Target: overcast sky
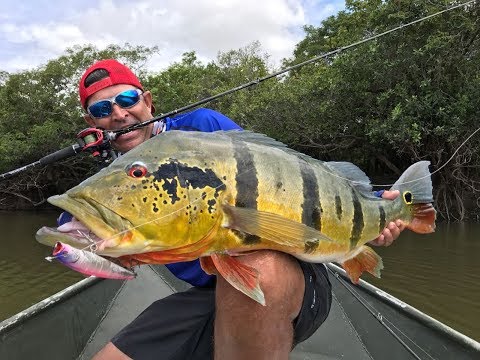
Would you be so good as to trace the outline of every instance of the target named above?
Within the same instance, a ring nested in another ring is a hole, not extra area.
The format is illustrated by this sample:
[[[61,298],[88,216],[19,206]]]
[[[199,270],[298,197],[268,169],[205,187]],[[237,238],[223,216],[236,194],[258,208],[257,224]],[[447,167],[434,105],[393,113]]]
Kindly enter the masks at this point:
[[[159,70],[180,59],[183,52],[194,50],[202,61],[215,59],[218,52],[244,47],[254,41],[259,40],[263,50],[270,54],[272,62],[276,64],[283,58],[291,56],[295,45],[304,37],[302,27],[307,24],[318,26],[323,19],[344,9],[344,0],[127,0],[39,0],[11,1],[1,0],[0,25],[0,70],[12,72],[33,68],[61,55],[65,49],[74,45],[93,44],[100,48],[110,44],[122,45],[128,42],[133,45],[159,46],[160,56],[151,60],[151,70]]]

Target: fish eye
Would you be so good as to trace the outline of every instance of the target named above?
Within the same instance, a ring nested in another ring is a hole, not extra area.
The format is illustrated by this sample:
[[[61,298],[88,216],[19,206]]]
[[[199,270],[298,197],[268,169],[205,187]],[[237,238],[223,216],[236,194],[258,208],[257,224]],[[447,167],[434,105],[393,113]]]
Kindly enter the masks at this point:
[[[413,200],[413,196],[411,192],[407,191],[405,193],[404,191],[403,197],[406,204],[412,204]]]
[[[144,177],[147,173],[147,168],[145,164],[141,162],[133,162],[127,169],[127,174],[132,177],[135,178],[140,178]]]

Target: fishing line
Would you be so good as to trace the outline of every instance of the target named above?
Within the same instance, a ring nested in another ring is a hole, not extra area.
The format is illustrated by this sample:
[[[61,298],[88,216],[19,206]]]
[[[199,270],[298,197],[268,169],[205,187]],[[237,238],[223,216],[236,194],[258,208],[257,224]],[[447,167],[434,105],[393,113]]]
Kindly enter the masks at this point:
[[[253,80],[248,83],[239,86],[191,104],[177,109],[153,118],[147,121],[139,123],[123,129],[115,130],[104,130],[104,137],[110,140],[114,140],[118,136],[138,129],[155,122],[161,121],[166,118],[210,102],[218,98],[257,84],[264,81],[295,69],[317,61],[324,58],[334,55],[351,48],[373,40],[377,39],[395,31],[405,28],[428,19],[458,8],[464,7],[477,1],[478,0],[471,0],[464,3],[457,4],[435,13],[396,27],[376,35],[372,36],[318,56],[263,77]],[[45,165],[58,160],[75,155],[85,150],[85,145],[74,144],[70,147],[65,148],[46,156],[38,161],[0,175],[0,180],[7,178],[37,165]]]
[[[174,110],[144,122],[139,123],[123,129],[115,130],[105,130],[104,135],[108,140],[113,140],[118,136],[135,130],[155,122],[161,121],[166,118],[210,102],[216,99],[248,87],[256,85],[264,81],[290,71],[330,56],[334,55],[351,48],[373,40],[377,39],[395,31],[402,29],[460,7],[466,6],[478,0],[471,0],[464,3],[457,4],[435,13],[396,27],[376,35],[364,39],[315,57],[305,61],[278,71],[266,76],[253,80],[248,83],[239,86],[191,104]],[[48,155],[36,162],[8,172],[4,174],[0,174],[0,179],[4,179],[22,171],[26,170],[34,166],[47,164],[82,152],[85,145],[76,144]]]
[[[458,8],[466,6],[478,0],[471,0],[464,3],[457,4],[435,13],[385,31],[381,33],[326,53],[287,68],[278,71],[263,77],[229,90],[204,99],[194,103],[159,116],[124,129],[108,131],[110,137],[113,139],[122,134],[138,129],[155,122],[161,121],[167,117],[177,114],[190,109],[210,102],[216,99],[250,86],[256,85],[264,81],[295,69],[328,57],[336,54],[351,48],[379,38],[391,33],[410,26]],[[478,128],[461,144],[450,158],[444,164],[429,175],[416,179],[396,184],[398,185],[407,184],[419,181],[432,175],[444,168],[453,158],[462,146],[472,137],[478,132],[480,128]],[[333,172],[330,172],[322,168],[323,171],[350,183],[360,183]],[[390,187],[395,184],[367,184],[373,187]],[[172,119],[173,124],[181,119]]]
[[[356,291],[354,289],[347,281],[345,281],[337,271],[333,271],[330,267],[326,266],[327,270],[354,296],[387,330],[401,345],[405,347],[407,351],[411,353],[417,360],[422,360],[398,335],[384,322],[386,321],[392,325],[396,330],[431,359],[434,360],[434,358],[406,334],[396,327],[394,323],[390,321],[383,315],[371,304]]]
[[[112,240],[116,237],[143,226],[163,219],[167,217],[186,210],[190,206],[202,199],[198,198],[185,205],[185,206],[167,214],[141,224],[132,227],[117,233],[106,239],[94,240],[89,237],[86,237],[88,240],[96,244],[103,241],[108,242],[106,241]],[[428,175],[412,180],[396,184],[398,185],[416,182],[429,177],[444,168],[453,159],[460,149],[463,146],[478,132],[480,131],[480,127],[479,127],[463,141],[447,161],[440,167]],[[326,170],[324,166],[319,166],[318,169],[335,177],[350,183],[354,183],[359,184],[360,182],[341,176],[336,173]],[[225,186],[224,183],[204,192],[208,195],[216,191]],[[367,184],[371,186],[386,187],[392,187],[395,184]],[[238,174],[238,176],[242,176],[256,168],[252,167]],[[91,248],[91,244],[81,249],[84,250]],[[317,160],[321,164],[321,160]]]
[[[368,38],[353,43],[300,63],[258,79],[216,95],[178,109],[124,129],[108,131],[108,135],[113,139],[117,136],[140,128],[155,122],[161,121],[165,118],[212,101],[220,97],[259,83],[266,80],[308,64],[315,62],[319,60],[381,37],[391,33],[455,9],[466,6],[478,0],[471,0],[464,3],[455,5],[435,13],[396,27]],[[189,206],[201,199],[196,199],[184,207],[165,215],[120,232],[105,240],[101,239],[96,241],[92,240],[96,243],[111,240],[116,237],[130,231],[153,222],[161,220],[166,217],[185,210]],[[403,184],[419,181],[434,174],[446,166],[454,157],[463,145],[480,130],[480,126],[460,145],[449,159],[442,166],[431,173],[430,175],[402,183]],[[322,171],[350,183],[360,183],[355,181],[320,167]],[[372,186],[385,187],[391,187],[394,184],[368,184]],[[250,169],[246,169],[244,173],[254,170],[254,166]],[[220,186],[213,188],[210,192],[217,190]],[[90,245],[82,249],[89,249]]]
[[[435,170],[428,175],[412,180],[399,183],[396,185],[401,185],[416,182],[429,177],[434,174],[438,172],[442,169],[450,162],[451,162],[462,146],[463,147],[479,130],[480,132],[480,127],[479,127],[463,141],[451,156],[445,163]],[[390,187],[394,185],[395,184],[371,184],[371,186],[384,187]],[[356,182],[349,179],[338,176],[334,173],[330,173],[330,174],[338,177],[344,180],[352,182]]]
[[[182,107],[146,121],[123,129],[106,131],[110,139],[114,139],[119,135],[135,130],[168,117],[210,102],[224,96],[254,85],[282,74],[306,65],[339,53],[346,50],[379,38],[391,33],[408,27],[423,21],[434,17],[455,9],[466,6],[477,1],[478,0],[471,0],[464,3],[458,4],[424,17],[412,21],[406,24],[403,24],[378,34],[350,44],[302,62],[257,79],[251,81],[247,83],[218,94],[212,96],[186,106]]]

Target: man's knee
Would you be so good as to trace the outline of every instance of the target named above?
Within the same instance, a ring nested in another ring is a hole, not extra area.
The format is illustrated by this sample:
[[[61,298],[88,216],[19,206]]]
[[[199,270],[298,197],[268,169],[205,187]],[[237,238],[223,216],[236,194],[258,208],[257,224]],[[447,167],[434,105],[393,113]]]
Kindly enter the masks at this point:
[[[262,309],[263,307],[259,304],[259,311],[278,311],[285,312],[292,321],[298,314],[302,304],[305,286],[304,278],[302,270],[297,260],[291,256],[287,254],[275,251],[269,251],[265,250],[237,257],[237,260],[257,270],[259,274],[260,286],[265,295],[266,304],[266,308]],[[221,302],[228,306],[234,306],[239,300],[243,300],[249,303],[250,311],[252,308],[249,299],[243,294],[229,285],[224,279],[219,279],[217,286],[217,295]],[[227,305],[228,299],[231,300],[231,304]]]
[[[109,342],[106,346],[99,351],[92,359],[93,360],[132,360],[131,358],[119,350],[113,343]]]

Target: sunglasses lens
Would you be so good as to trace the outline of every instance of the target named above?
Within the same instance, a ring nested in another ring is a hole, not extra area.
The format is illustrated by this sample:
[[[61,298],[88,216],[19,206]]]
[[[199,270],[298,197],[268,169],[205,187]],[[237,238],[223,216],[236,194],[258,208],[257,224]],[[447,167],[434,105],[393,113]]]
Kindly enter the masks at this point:
[[[123,92],[114,97],[114,103],[118,105],[123,108],[129,108],[135,105],[139,102],[140,98],[139,90],[131,89]],[[93,117],[98,118],[106,117],[111,115],[113,105],[111,100],[101,100],[88,107],[88,111]]]
[[[110,101],[106,100],[102,100],[91,105],[88,109],[89,113],[94,117],[96,118],[100,118],[108,116],[112,113],[112,104]]]
[[[128,90],[121,93],[115,97],[115,103],[116,103],[123,108],[126,108],[131,107],[138,103],[140,96],[136,90]]]

